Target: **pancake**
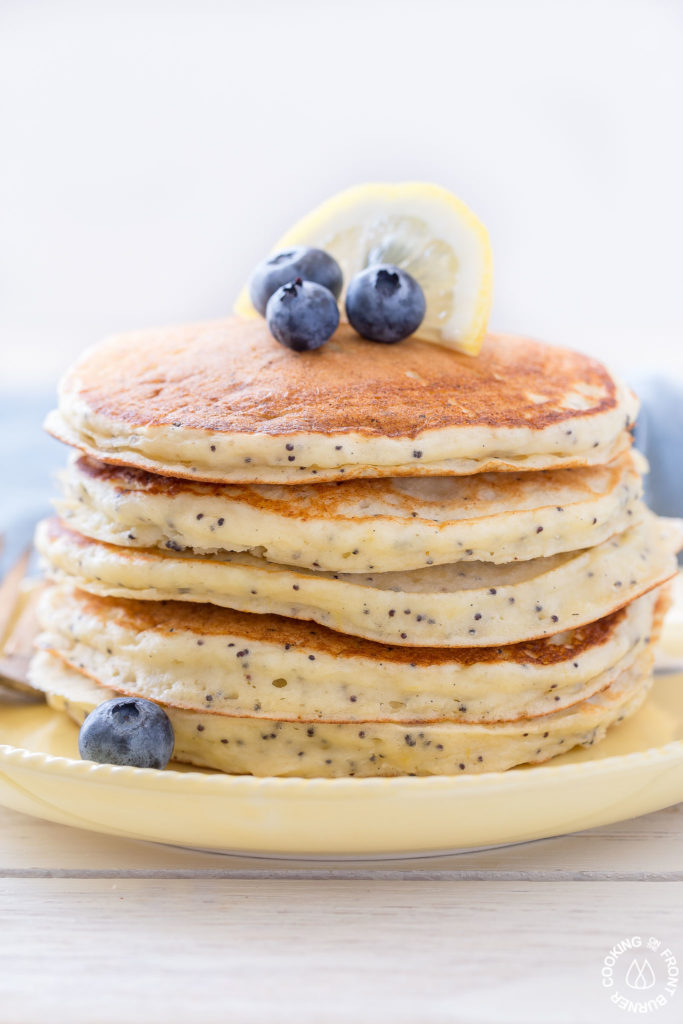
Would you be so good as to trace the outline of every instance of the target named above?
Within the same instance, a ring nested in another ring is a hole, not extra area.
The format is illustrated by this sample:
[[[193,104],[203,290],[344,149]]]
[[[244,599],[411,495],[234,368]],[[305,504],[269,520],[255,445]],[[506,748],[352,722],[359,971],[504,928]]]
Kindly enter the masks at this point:
[[[683,525],[682,521],[659,519],[649,512],[642,523],[590,549],[500,566],[483,562],[463,562],[402,572],[363,574],[338,574],[276,565],[246,553],[198,556],[182,552],[124,548],[85,538],[54,520],[39,525],[35,543],[46,561],[48,574],[55,580],[65,580],[90,593],[114,597],[208,603],[238,610],[314,621],[340,632],[386,644],[410,647],[477,647],[515,643],[560,632],[604,617],[675,575]]]
[[[314,352],[296,353],[276,343],[263,321],[232,318],[225,321],[121,334],[84,353],[60,385],[59,410],[48,418],[47,429],[57,437],[99,460],[181,478],[236,483],[303,483],[357,477],[440,476],[494,471],[533,470],[605,464],[629,447],[637,400],[599,363],[582,354],[516,337],[489,335],[477,359],[411,338],[391,347],[364,342],[348,325],[342,325],[328,344]]]
[[[314,485],[224,485],[176,480],[128,468],[114,467],[83,457],[72,460],[62,478],[63,498],[55,505],[62,519],[85,536],[128,547],[187,549],[200,553],[252,551],[269,561],[338,572],[398,571],[465,560],[501,563],[537,558],[593,546],[643,518],[642,485],[635,458],[629,452],[610,465],[539,472],[473,475],[468,477],[404,478],[347,481]]]
[[[541,640],[498,648],[408,649],[376,644],[280,617],[242,613],[211,606],[133,601],[96,597],[64,586],[47,588],[37,611],[42,628],[41,646],[65,658],[98,683],[120,692],[191,710],[205,710],[229,716],[308,721],[429,721],[450,720],[481,722],[530,718],[559,710],[604,689],[635,660],[652,636],[655,602],[665,600],[655,591],[598,622]]]
[[[607,729],[640,708],[652,683],[653,653],[648,649],[605,690],[569,708],[525,722],[482,724],[447,722],[434,724],[380,723],[303,723],[232,717],[165,706],[175,732],[174,759],[234,774],[269,776],[324,777],[420,775],[448,775],[505,770],[520,764],[537,764],[579,745],[589,746],[603,738]],[[33,660],[30,673],[31,684],[46,693],[50,706],[68,713],[79,725],[97,704],[116,696],[115,692],[90,681],[65,658],[41,651]]]

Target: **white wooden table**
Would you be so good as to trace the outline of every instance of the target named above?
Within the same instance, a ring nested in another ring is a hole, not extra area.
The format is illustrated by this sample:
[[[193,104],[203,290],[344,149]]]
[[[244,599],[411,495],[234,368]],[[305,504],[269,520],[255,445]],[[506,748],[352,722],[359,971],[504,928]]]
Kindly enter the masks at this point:
[[[656,936],[674,951],[683,967],[683,804],[646,817],[584,833],[496,850],[406,861],[303,862],[216,855],[113,838],[59,826],[0,809],[0,1021],[4,1024],[105,1024],[168,1022],[239,1024],[438,1024],[541,1024],[625,1021],[634,1015],[612,1005],[601,983],[602,960],[617,941],[636,934]],[[666,1006],[647,1015],[661,1022],[683,1021],[683,989]]]

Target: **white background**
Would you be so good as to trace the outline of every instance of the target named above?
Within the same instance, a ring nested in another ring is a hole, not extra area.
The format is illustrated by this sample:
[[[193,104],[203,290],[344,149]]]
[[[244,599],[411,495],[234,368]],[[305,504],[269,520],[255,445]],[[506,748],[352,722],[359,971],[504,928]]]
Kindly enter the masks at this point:
[[[683,365],[683,232],[681,112],[683,95],[683,4],[664,0],[566,2],[394,0],[193,2],[35,2],[0,1],[0,201],[3,209],[0,236],[0,385],[48,387],[79,349],[109,331],[225,315],[252,266],[293,219],[344,186],[365,180],[435,180],[462,196],[488,225],[494,248],[496,279],[492,325],[587,349],[618,364]]]

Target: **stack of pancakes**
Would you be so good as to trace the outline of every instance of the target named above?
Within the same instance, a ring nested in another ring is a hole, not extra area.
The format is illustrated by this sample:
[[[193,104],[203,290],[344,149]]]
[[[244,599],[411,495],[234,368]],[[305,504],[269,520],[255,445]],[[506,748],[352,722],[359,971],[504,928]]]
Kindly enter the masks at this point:
[[[65,378],[47,429],[77,450],[63,475],[57,518],[40,524],[37,539],[51,582],[41,606],[42,648],[33,661],[32,682],[77,720],[117,693],[148,698],[164,706],[175,728],[175,759],[234,773],[304,776],[452,774],[498,770],[546,760],[578,744],[591,744],[643,703],[652,679],[653,648],[667,604],[666,583],[674,574],[682,524],[655,518],[642,504],[641,466],[630,445],[637,401],[602,365],[580,354],[518,338],[489,335],[478,358],[468,357],[413,338],[391,347],[364,342],[346,325],[319,351],[298,354],[276,344],[261,321],[234,318],[224,322],[117,336],[86,353]]]

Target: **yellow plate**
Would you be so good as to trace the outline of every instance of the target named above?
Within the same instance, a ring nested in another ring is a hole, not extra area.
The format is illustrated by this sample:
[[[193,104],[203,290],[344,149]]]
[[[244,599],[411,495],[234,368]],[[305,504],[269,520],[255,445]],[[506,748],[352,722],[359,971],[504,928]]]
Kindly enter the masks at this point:
[[[278,855],[392,856],[442,852],[542,838],[606,824],[666,807],[683,799],[683,674],[660,674],[646,704],[637,715],[612,731],[599,747],[569,753],[544,766],[471,776],[380,779],[256,779],[179,768],[163,771],[91,764],[77,759],[77,728],[67,717],[43,705],[0,709],[0,803],[33,816],[99,832],[211,850]]]

